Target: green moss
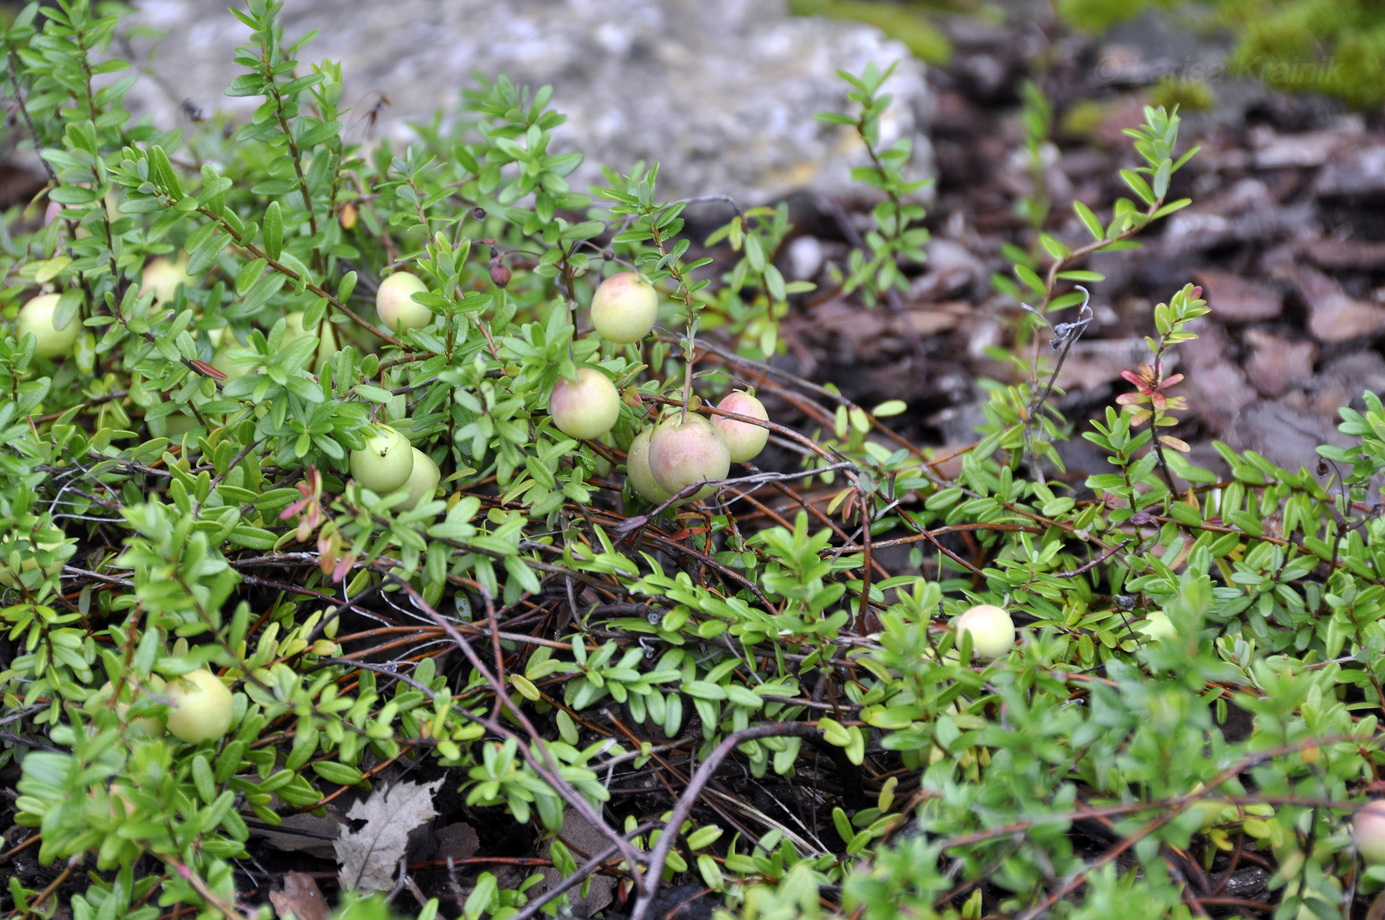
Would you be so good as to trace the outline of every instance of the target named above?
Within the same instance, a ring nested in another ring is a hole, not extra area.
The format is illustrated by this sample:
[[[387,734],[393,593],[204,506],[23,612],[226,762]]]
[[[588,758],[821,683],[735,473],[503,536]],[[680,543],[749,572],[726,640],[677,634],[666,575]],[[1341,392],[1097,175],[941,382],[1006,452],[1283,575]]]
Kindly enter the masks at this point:
[[[1206,81],[1168,77],[1161,80],[1150,92],[1150,104],[1172,110],[1176,108],[1183,111],[1207,111],[1215,105],[1217,95]]]
[[[1258,79],[1267,85],[1286,92],[1316,92],[1334,96],[1357,108],[1371,108],[1385,101],[1385,6],[1374,0],[1216,0],[1213,9],[1213,22],[1236,35],[1237,41],[1228,61],[1228,73]],[[1193,0],[1062,0],[1056,5],[1061,21],[1070,27],[1099,32],[1154,5],[1171,8],[1191,8]],[[1185,108],[1196,107],[1197,100],[1161,96],[1157,102],[1179,101]],[[1188,87],[1161,87],[1156,93],[1182,94]]]
[[[1064,135],[1089,141],[1094,140],[1098,131],[1112,113],[1114,107],[1113,103],[1095,100],[1079,100],[1072,105],[1062,117],[1061,128]]]
[[[796,16],[819,16],[856,21],[879,28],[889,37],[906,45],[914,56],[929,63],[940,65],[945,64],[951,59],[952,47],[947,38],[927,20],[927,13],[939,11],[939,4],[917,3],[884,4],[862,0],[792,0],[789,7]]]
[[[1143,11],[1148,5],[1148,0],[1059,0],[1056,7],[1060,20],[1068,26],[1092,32],[1102,32],[1118,22],[1132,17]]]
[[[1293,92],[1320,92],[1335,96],[1358,108],[1373,107],[1385,99],[1385,65],[1385,8],[1360,0],[1348,0],[1340,3],[1308,0],[1292,3],[1261,4],[1259,9],[1240,0],[1226,4],[1225,18],[1242,36],[1230,62],[1233,71],[1242,72],[1278,89]]]

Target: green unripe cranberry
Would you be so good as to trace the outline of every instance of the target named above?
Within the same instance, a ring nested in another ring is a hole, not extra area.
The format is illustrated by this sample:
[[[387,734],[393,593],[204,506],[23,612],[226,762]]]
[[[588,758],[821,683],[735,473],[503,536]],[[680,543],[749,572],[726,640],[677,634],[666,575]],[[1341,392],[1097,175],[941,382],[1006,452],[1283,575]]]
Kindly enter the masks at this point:
[[[60,328],[54,324],[54,314],[60,298],[60,294],[44,294],[31,299],[19,310],[17,318],[17,336],[22,341],[26,333],[33,333],[37,341],[35,355],[51,359],[68,353],[72,350],[82,326],[77,316],[70,317],[65,325]]]
[[[592,367],[578,367],[576,379],[560,378],[555,385],[550,397],[550,413],[557,428],[570,437],[581,440],[596,439],[610,431],[619,417],[621,401],[614,383],[602,372]]]
[[[244,376],[251,372],[253,366],[234,363],[230,354],[231,350],[243,347],[232,338],[229,342],[216,348],[209,363],[212,367],[226,375],[226,380],[234,380]]]
[[[597,333],[609,341],[623,344],[636,342],[650,333],[657,317],[658,295],[654,287],[634,273],[625,272],[610,276],[601,283],[594,294],[591,306],[591,321]]]
[[[645,428],[633,440],[627,453],[627,472],[630,483],[636,492],[649,503],[656,505],[661,504],[672,497],[672,493],[662,488],[654,478],[649,464],[649,446],[653,431],[653,428]]]
[[[1385,864],[1385,800],[1376,800],[1367,803],[1359,809],[1353,819],[1352,836],[1353,843],[1364,862],[1373,865]]]
[[[172,706],[167,718],[167,728],[170,734],[185,742],[195,743],[224,737],[230,728],[233,717],[233,701],[231,692],[216,676],[206,669],[197,669],[168,683],[164,691]]]
[[[316,333],[316,329],[308,329],[305,324],[305,313],[301,311],[294,311],[285,315],[285,330],[282,342],[284,347],[297,340]]]
[[[137,697],[138,690],[127,680],[122,685],[123,692],[120,700],[116,702],[115,709],[119,718],[131,731],[150,736],[162,735],[166,727],[162,718],[153,716],[134,718],[128,718],[128,711]],[[96,708],[108,705],[114,691],[111,681],[107,680],[97,692],[83,704],[85,708],[93,712]],[[150,677],[149,685],[157,693],[163,693],[166,688],[165,682],[156,675]]]
[[[954,625],[960,639],[963,633],[971,634],[973,653],[979,657],[996,658],[1008,653],[1016,644],[1016,632],[1012,618],[1006,610],[994,605],[983,604],[971,607],[955,620]]]
[[[133,796],[134,790],[129,784],[121,782],[112,782],[108,788],[108,806],[110,818],[117,821],[132,821],[140,817]],[[88,793],[88,797],[99,798],[97,790],[93,789]]]
[[[745,463],[759,455],[767,444],[769,433],[767,428],[716,415],[711,422],[728,446],[731,462]],[[738,390],[726,395],[717,405],[720,410],[768,421],[768,415],[760,400],[746,392]]]
[[[397,271],[382,280],[377,290],[376,299],[377,312],[381,321],[390,331],[399,332],[422,328],[431,322],[435,314],[427,307],[412,300],[414,294],[428,292],[426,284],[416,276],[404,271]]]
[[[304,367],[311,366],[314,373],[319,373],[328,364],[338,351],[337,342],[333,326],[330,322],[323,322],[313,329],[306,328],[304,321],[306,314],[300,310],[285,315],[286,326],[282,344],[285,347],[298,339],[315,334],[319,339],[319,346],[316,352],[308,356],[303,363]]]
[[[177,441],[190,432],[201,430],[201,423],[195,416],[180,412],[169,415],[157,420],[149,420],[151,433],[157,433],[156,428],[158,423],[162,423],[163,436]]]
[[[187,274],[188,256],[183,252],[176,262],[162,256],[156,257],[146,264],[142,271],[140,289],[141,293],[153,293],[153,305],[157,306],[175,299],[179,285],[191,287],[193,279]]]
[[[658,485],[671,494],[678,494],[683,488],[698,482],[725,479],[729,473],[730,457],[727,446],[710,422],[700,415],[675,413],[659,423],[651,436],[649,451],[650,470]],[[715,492],[715,486],[708,485],[693,495],[693,499],[705,499]]]
[[[359,484],[381,495],[385,495],[402,487],[409,481],[414,465],[413,447],[406,438],[394,428],[384,425],[377,425],[372,433],[367,435],[365,447],[352,451],[350,457],[351,474]]]
[[[402,510],[411,510],[419,504],[433,497],[441,478],[440,468],[427,454],[416,448],[412,448],[413,467],[404,488],[408,491],[407,499],[399,506]]]
[[[1166,613],[1162,611],[1152,611],[1135,628],[1149,640],[1154,641],[1163,640],[1172,641],[1178,638],[1178,631]]]

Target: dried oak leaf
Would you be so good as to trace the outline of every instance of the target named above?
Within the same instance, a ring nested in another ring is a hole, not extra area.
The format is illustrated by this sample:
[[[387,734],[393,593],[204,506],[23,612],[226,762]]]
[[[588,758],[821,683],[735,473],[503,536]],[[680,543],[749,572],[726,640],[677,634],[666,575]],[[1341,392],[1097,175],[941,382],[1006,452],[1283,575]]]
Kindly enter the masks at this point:
[[[289,872],[284,877],[282,891],[271,891],[268,896],[280,920],[327,920],[330,910],[314,879],[310,876],[300,872]]]
[[[444,780],[440,778],[430,784],[422,785],[406,782],[380,788],[367,799],[357,802],[346,815],[352,821],[364,821],[365,825],[358,832],[344,826],[334,848],[340,862],[339,883],[344,890],[377,891],[391,889],[397,865],[406,852],[410,832],[436,816],[432,803],[433,796]]]

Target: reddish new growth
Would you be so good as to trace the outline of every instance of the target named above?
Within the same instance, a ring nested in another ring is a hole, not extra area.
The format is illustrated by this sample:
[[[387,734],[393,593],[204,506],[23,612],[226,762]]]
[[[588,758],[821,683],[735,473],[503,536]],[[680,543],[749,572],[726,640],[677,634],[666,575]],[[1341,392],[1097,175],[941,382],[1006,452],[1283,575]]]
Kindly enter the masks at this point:
[[[357,560],[354,553],[342,553],[344,545],[339,533],[334,529],[325,529],[318,535],[319,568],[325,575],[329,575],[334,583],[340,583],[355,565]]]
[[[305,480],[298,483],[297,488],[304,497],[292,503],[281,512],[280,520],[288,520],[297,515],[302,515],[297,526],[296,538],[303,543],[322,522],[322,509],[320,500],[322,484],[320,474],[312,465],[306,472]]]
[[[1142,364],[1138,373],[1123,370],[1120,375],[1137,388],[1137,392],[1119,395],[1116,401],[1132,414],[1131,425],[1137,426],[1153,418],[1153,427],[1168,427],[1176,424],[1178,419],[1166,414],[1187,409],[1186,397],[1170,397],[1165,392],[1185,378],[1180,372],[1164,378],[1162,360],[1156,359],[1155,364]],[[1158,439],[1164,445],[1182,452],[1189,452],[1189,446],[1183,440],[1165,434]]]
[[[304,480],[296,485],[303,497],[291,504],[281,512],[280,519],[285,521],[300,514],[296,532],[297,541],[304,542],[323,524],[325,515],[321,499],[322,482],[320,472],[310,465]],[[334,524],[330,522],[318,533],[319,567],[325,575],[330,575],[334,583],[342,581],[354,565],[357,558],[352,553],[342,554],[343,544]]]

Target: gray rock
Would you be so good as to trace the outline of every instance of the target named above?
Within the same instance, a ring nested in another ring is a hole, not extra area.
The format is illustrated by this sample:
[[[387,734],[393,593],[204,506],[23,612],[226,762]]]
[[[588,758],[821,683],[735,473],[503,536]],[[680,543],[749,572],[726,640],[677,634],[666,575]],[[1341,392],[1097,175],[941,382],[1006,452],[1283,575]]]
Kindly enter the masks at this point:
[[[1299,287],[1309,312],[1309,331],[1322,343],[1337,343],[1370,339],[1385,333],[1385,309],[1354,297],[1347,293],[1336,279],[1303,265],[1298,272]]]
[[[1318,346],[1313,341],[1290,339],[1256,327],[1244,330],[1243,340],[1250,348],[1250,355],[1245,364],[1246,373],[1250,381],[1262,395],[1272,398],[1282,397],[1294,384],[1307,380],[1311,376],[1318,352]]]
[[[426,122],[435,110],[455,111],[462,90],[474,86],[473,70],[493,79],[505,73],[518,85],[555,87],[550,106],[569,116],[552,149],[581,151],[588,159],[573,180],[579,190],[601,180],[599,162],[625,173],[638,161],[661,162],[660,187],[665,198],[728,194],[754,205],[801,188],[833,195],[852,189],[847,170],[865,161],[863,148],[851,130],[815,121],[816,111],[848,111],[847,85],[835,75],[839,69],[858,74],[870,61],[881,67],[900,61],[887,89],[895,99],[881,126],[886,143],[901,135],[913,137],[916,178],[933,175],[932,155],[926,132],[931,104],[922,64],[874,28],[832,20],[790,17],[784,0],[400,0],[289,0],[280,18],[287,41],[319,29],[299,57],[306,64],[325,59],[343,62],[345,103],[364,113],[383,95],[389,99],[375,130],[405,141],[413,135],[406,122]],[[226,0],[139,0],[134,23],[164,31],[151,65],[159,81],[145,81],[130,100],[162,125],[176,125],[182,101],[243,120],[263,100],[225,98],[220,92],[238,73],[231,52],[250,32],[226,11]],[[364,119],[346,127],[363,140]],[[149,50],[151,41],[137,38],[135,52]]]
[[[1208,302],[1217,318],[1226,323],[1241,323],[1268,320],[1279,316],[1284,308],[1282,294],[1272,285],[1253,278],[1246,278],[1234,272],[1207,267],[1195,271],[1195,279],[1203,288]]]
[[[1253,450],[1288,472],[1297,472],[1302,466],[1313,470],[1318,462],[1317,447],[1324,444],[1350,447],[1350,440],[1337,431],[1330,419],[1311,409],[1283,401],[1255,403],[1239,413],[1223,434],[1223,440],[1236,451]]]

